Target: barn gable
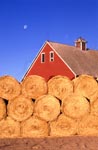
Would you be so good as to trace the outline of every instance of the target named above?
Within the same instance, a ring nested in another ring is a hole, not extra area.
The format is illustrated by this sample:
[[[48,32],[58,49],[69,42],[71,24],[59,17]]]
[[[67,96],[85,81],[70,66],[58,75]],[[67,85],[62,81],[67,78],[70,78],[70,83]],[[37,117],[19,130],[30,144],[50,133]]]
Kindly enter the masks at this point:
[[[27,77],[26,76],[34,74],[42,76],[47,80],[53,76],[58,75],[58,74],[61,75],[65,75],[69,77],[71,79],[73,79],[75,75],[75,73],[73,71],[68,65],[55,50],[50,44],[47,40],[39,52],[37,56],[33,62],[32,63],[28,70],[23,78]]]

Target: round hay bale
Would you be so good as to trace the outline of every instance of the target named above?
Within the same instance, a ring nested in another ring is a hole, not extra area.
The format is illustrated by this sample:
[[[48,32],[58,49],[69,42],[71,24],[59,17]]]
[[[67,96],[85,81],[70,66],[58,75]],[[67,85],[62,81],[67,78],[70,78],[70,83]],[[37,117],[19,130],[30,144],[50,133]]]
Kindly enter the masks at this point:
[[[9,117],[5,118],[7,119],[2,119],[0,122],[0,138],[10,138],[19,137],[20,135],[20,123],[14,120]]]
[[[38,118],[34,116],[31,116],[30,118],[22,122],[21,123],[21,136],[24,137],[43,137],[48,136],[49,130],[49,126],[47,122]]]
[[[80,75],[79,78],[78,76],[76,80],[74,80],[74,92],[82,94],[83,96],[89,99],[91,103],[96,100],[96,99],[98,96],[98,84],[94,78],[93,76],[87,75]]]
[[[58,99],[51,95],[44,95],[42,96],[37,99],[36,99],[34,107],[34,114],[40,118],[46,121],[51,121],[57,118],[57,117],[60,113],[60,104]]]
[[[14,78],[11,76],[5,75],[7,76],[1,76],[0,79],[0,97],[7,100],[10,100],[18,96],[21,92],[21,86],[19,82]]]
[[[1,97],[0,100],[0,120],[1,120],[6,117],[6,106],[5,102]]]
[[[68,117],[63,114],[62,114],[54,121],[50,122],[50,136],[62,136],[60,137],[65,136],[75,135],[77,131],[77,122],[73,119]]]
[[[73,85],[74,88],[74,85],[78,79],[78,77],[76,77],[72,79]],[[74,90],[74,89],[73,88],[73,90]]]
[[[48,93],[56,97],[61,100],[67,95],[68,95],[68,94],[73,92],[73,83],[72,82],[68,77],[64,76],[57,75],[57,76],[51,78],[48,82]]]
[[[98,137],[98,117],[95,116],[90,114],[91,115],[87,115],[84,117],[83,118],[79,123],[78,125],[78,129],[77,134],[79,135],[83,135],[87,136],[92,135],[93,136],[97,135]]]
[[[78,94],[74,93],[69,95],[63,100],[62,109],[63,113],[68,116],[75,119],[79,119],[85,115],[89,113],[90,113],[90,105],[86,98],[81,95],[76,95]]]
[[[98,97],[91,105],[91,114],[92,114],[98,117]]]
[[[19,95],[18,97],[13,100],[8,102],[7,111],[9,116],[17,121],[21,121],[25,120],[30,117],[33,113],[33,105],[34,107],[32,99],[27,98],[22,95]]]
[[[25,95],[27,97],[34,99],[38,98],[38,97],[47,93],[47,83],[43,77],[36,75],[29,75],[31,76],[27,76],[22,82],[22,91],[23,95]]]

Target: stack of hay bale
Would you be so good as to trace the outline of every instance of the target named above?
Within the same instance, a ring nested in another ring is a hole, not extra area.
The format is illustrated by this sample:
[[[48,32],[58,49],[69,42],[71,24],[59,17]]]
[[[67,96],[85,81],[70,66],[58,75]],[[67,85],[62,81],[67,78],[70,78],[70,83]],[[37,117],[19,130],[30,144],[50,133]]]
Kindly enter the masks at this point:
[[[58,136],[83,135],[98,135],[98,84],[96,79],[89,75],[81,75],[72,80],[65,76],[60,76],[60,75],[52,77],[47,83],[44,78],[37,75],[33,75],[26,77],[20,84],[14,77],[6,75],[8,76],[1,76],[0,79],[0,138],[9,137],[45,137],[49,136],[51,137]]]

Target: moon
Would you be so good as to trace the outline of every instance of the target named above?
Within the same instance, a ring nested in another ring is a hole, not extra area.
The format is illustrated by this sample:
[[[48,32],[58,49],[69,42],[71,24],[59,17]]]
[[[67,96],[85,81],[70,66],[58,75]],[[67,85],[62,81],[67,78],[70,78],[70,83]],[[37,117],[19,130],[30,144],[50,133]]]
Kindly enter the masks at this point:
[[[29,27],[25,24],[23,28],[25,29],[23,30],[25,30]]]

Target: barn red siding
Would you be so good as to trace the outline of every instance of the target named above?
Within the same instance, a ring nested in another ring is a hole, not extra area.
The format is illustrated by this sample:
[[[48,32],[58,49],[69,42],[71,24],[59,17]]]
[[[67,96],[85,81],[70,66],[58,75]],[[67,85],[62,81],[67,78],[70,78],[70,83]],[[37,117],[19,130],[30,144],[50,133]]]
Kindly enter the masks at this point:
[[[42,76],[47,80],[53,76],[58,75],[63,75],[67,76],[71,79],[73,79],[75,75],[74,74],[68,67],[60,58],[55,52],[54,50],[54,61],[50,62],[50,51],[53,51],[51,47],[47,44],[46,45],[41,52],[39,56],[38,54],[37,60],[35,60],[30,69],[27,73],[26,76],[35,74],[38,75]],[[41,63],[41,53],[45,53],[45,62],[43,63]]]

